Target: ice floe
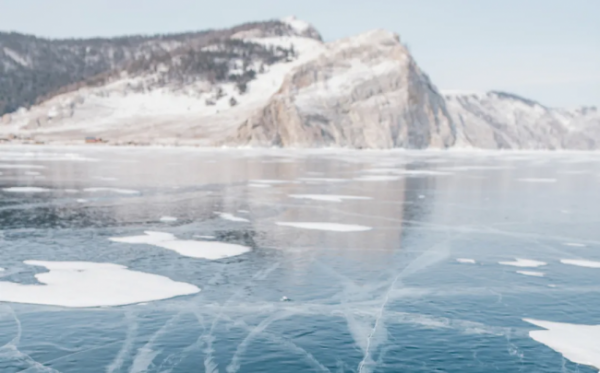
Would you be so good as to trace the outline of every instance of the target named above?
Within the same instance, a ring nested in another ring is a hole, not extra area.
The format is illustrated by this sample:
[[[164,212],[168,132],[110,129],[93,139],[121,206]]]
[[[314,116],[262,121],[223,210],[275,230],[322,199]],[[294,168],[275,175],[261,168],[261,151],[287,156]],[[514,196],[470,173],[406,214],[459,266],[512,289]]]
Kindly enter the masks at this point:
[[[531,319],[523,319],[524,321],[537,326],[546,330],[529,331],[529,336],[536,341],[543,344],[559,353],[565,358],[577,364],[591,366],[600,369],[600,325],[590,325],[562,323]]]
[[[498,263],[502,265],[507,265],[519,267],[538,267],[547,265],[547,263],[545,262],[538,261],[534,260],[526,259],[515,258],[515,261],[510,262],[508,261],[502,261]]]
[[[528,276],[539,277],[543,277],[546,275],[542,272],[532,271],[516,271],[516,273]]]
[[[162,222],[174,222],[178,220],[176,217],[168,216],[164,216],[159,219]]]
[[[289,197],[297,199],[307,199],[321,201],[337,202],[341,202],[344,200],[369,200],[373,198],[369,197],[358,196],[338,195],[333,195],[311,194],[296,194],[292,195],[289,195]]]
[[[113,193],[131,195],[140,194],[140,192],[136,190],[124,189],[117,188],[99,187],[95,187],[93,188],[88,188],[82,189],[86,192],[99,193],[105,192],[106,193]]]
[[[590,268],[600,268],[600,262],[581,259],[561,259],[560,262],[564,264]]]
[[[538,183],[553,183],[557,182],[557,179],[551,178],[519,178],[521,179],[516,179],[521,182]]]
[[[38,187],[9,187],[7,188],[3,188],[2,190],[6,192],[17,193],[41,193],[50,191],[50,189]]]
[[[249,222],[251,221],[245,218],[239,217],[238,217],[232,214],[228,213],[215,212],[222,218],[222,219],[237,222]]]
[[[169,233],[146,231],[144,235],[140,236],[120,237],[113,237],[108,239],[114,242],[136,244],[147,244],[174,251],[184,256],[195,258],[201,258],[210,260],[214,260],[241,255],[250,251],[251,249],[245,246],[234,244],[210,241],[179,240],[173,235]]]
[[[459,263],[468,264],[476,264],[476,261],[474,259],[464,258],[458,258],[455,260]]]
[[[356,225],[334,223],[314,222],[277,222],[276,224],[280,226],[292,227],[297,228],[315,230],[329,231],[342,232],[350,232],[367,231],[372,229],[371,227]]]
[[[163,276],[130,270],[125,266],[108,263],[78,262],[61,262],[39,261],[30,260],[23,262],[28,265],[46,267],[50,272],[35,274],[36,279],[44,285],[34,285],[0,281],[0,301],[72,307],[85,307],[116,306],[164,299],[197,293],[201,290],[194,285],[175,281]]]

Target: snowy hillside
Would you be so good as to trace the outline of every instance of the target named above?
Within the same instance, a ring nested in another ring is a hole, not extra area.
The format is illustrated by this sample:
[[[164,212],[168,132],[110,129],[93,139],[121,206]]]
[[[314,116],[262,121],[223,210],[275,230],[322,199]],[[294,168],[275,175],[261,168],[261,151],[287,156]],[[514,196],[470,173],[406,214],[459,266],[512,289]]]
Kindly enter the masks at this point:
[[[600,149],[600,112],[594,107],[571,110],[548,108],[534,101],[511,94],[502,92],[490,92],[486,93],[444,93],[446,103],[455,123],[457,130],[457,146],[496,149]]]

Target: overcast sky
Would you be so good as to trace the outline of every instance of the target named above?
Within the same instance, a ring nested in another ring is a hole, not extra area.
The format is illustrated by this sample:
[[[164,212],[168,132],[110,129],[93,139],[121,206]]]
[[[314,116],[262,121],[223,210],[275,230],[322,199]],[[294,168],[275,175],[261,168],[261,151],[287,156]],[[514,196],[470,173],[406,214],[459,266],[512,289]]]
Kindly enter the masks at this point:
[[[56,38],[162,33],[227,27],[248,21],[269,19],[295,15],[314,24],[328,41],[376,28],[383,28],[399,33],[402,41],[408,44],[417,61],[440,89],[474,91],[502,90],[518,94],[552,106],[600,105],[600,0],[299,0],[39,0],[0,0],[0,30],[21,32]]]

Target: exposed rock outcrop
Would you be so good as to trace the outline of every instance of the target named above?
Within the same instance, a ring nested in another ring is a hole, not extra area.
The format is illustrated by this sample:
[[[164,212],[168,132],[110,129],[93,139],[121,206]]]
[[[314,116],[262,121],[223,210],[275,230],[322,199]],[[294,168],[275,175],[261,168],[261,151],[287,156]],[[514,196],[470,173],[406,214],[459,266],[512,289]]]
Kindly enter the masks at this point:
[[[397,36],[389,32],[378,30],[329,44],[318,57],[297,67],[288,74],[281,88],[265,108],[244,123],[229,142],[258,146],[279,146],[308,147],[331,146],[361,148],[425,148],[430,147],[445,148],[453,145],[455,141],[455,130],[442,97],[417,65]]]

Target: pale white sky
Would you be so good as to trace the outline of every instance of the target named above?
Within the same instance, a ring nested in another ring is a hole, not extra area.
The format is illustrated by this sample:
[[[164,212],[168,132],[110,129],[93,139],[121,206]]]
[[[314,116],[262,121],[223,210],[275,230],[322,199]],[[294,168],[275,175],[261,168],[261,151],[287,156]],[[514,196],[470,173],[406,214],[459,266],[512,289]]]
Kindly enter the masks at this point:
[[[600,0],[372,0],[368,1],[346,0],[211,0],[0,0],[0,30],[21,32],[52,37],[81,37],[174,32],[226,27],[249,21],[269,19],[292,15],[313,23],[328,41],[376,28],[384,28],[399,33],[403,41],[409,45],[418,63],[440,89],[476,91],[502,90],[518,94],[552,106],[600,105]]]

